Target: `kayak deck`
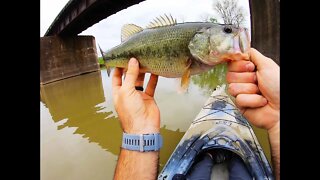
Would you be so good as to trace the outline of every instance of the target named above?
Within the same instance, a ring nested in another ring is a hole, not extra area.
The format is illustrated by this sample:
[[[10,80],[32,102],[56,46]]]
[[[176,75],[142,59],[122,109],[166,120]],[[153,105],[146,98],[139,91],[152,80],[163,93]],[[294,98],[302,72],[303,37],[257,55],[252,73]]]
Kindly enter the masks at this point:
[[[186,175],[199,154],[210,149],[224,149],[232,152],[240,156],[254,179],[274,179],[270,165],[249,122],[244,118],[225,91],[225,85],[224,85],[213,92],[197,116],[192,122],[189,128],[184,135],[161,172],[158,177],[158,179],[171,179],[177,174]]]

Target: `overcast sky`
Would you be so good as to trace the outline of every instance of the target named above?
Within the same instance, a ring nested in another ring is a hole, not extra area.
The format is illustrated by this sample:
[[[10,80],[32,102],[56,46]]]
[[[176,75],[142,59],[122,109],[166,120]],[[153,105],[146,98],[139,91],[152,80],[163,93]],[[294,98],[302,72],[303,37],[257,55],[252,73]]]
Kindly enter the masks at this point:
[[[222,24],[222,21],[213,9],[213,4],[217,0],[147,0],[116,13],[83,31],[80,35],[92,35],[96,38],[96,43],[100,45],[103,50],[106,50],[120,44],[120,35],[122,24],[132,23],[142,27],[147,26],[154,18],[164,14],[170,14],[177,19],[178,23],[182,22],[203,21],[207,17],[216,17]],[[43,36],[55,18],[69,0],[40,0],[40,36]],[[239,0],[239,5],[243,7],[247,14],[245,26],[250,29],[250,17],[248,0]]]

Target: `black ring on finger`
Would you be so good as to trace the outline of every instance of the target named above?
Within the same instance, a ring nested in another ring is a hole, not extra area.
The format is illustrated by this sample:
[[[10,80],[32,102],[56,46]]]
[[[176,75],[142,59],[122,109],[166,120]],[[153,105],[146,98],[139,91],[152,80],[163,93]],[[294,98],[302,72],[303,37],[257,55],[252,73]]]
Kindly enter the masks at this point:
[[[135,89],[141,91],[143,91],[145,89],[141,86],[135,86]]]

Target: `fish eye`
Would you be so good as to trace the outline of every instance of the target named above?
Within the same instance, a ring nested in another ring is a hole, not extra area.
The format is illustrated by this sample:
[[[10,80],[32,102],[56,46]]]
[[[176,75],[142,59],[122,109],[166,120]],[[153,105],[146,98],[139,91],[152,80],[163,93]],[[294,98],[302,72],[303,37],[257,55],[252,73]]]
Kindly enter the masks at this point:
[[[228,27],[224,27],[223,31],[225,31],[223,32],[230,34],[228,33],[232,33],[232,28]]]

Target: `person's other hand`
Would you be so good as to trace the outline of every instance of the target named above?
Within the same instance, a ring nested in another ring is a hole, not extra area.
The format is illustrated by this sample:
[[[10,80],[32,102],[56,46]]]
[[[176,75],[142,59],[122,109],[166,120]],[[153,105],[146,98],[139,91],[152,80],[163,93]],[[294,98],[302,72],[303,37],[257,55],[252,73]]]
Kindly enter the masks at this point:
[[[228,72],[226,77],[229,84],[228,91],[231,95],[235,97],[235,102],[245,117],[254,125],[261,128],[267,129],[268,131],[279,125],[280,97],[280,83],[279,74],[280,70],[278,65],[271,59],[263,55],[255,49],[251,47],[250,52],[250,61],[243,60],[239,60],[230,61],[228,65]]]
[[[139,86],[143,87],[145,73],[139,73],[139,62],[135,58],[131,58],[128,65],[128,69],[125,76],[124,82],[122,82],[122,77],[123,73],[122,69],[118,68],[115,69],[112,80],[112,86],[114,105],[119,117],[121,124],[122,128],[126,133],[137,134],[159,133],[160,129],[160,112],[158,107],[154,99],[154,94],[158,79],[158,75],[151,74],[150,79],[146,88],[145,92],[135,89],[135,86]]]

